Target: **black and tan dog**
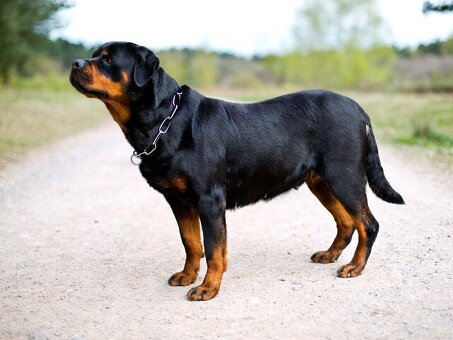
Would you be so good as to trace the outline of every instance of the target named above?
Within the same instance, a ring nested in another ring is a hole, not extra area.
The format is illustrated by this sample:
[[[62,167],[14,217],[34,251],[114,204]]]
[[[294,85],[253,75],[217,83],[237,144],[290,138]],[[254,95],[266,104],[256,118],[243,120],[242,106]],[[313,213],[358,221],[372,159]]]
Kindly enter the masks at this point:
[[[183,270],[170,277],[169,284],[173,286],[191,285],[197,278],[203,250],[200,234],[200,220],[204,239],[204,247],[208,269],[202,285],[191,289],[187,295],[190,300],[209,300],[217,295],[227,264],[227,237],[225,211],[275,197],[291,189],[296,189],[305,182],[313,193],[333,216],[337,225],[337,235],[329,249],[312,254],[311,261],[319,263],[335,262],[350,241],[354,231],[358,231],[358,245],[351,262],[339,268],[337,275],[344,278],[358,276],[364,269],[379,228],[367,204],[366,187],[367,181],[376,195],[387,202],[403,204],[403,199],[390,185],[384,175],[369,117],[355,101],[332,92],[317,90],[299,92],[252,104],[238,104],[205,97],[188,86],[181,86],[160,67],[158,58],[147,48],[130,43],[114,42],[105,44],[96,50],[91,59],[73,61],[70,79],[74,87],[86,96],[101,99],[135,150],[131,160],[140,166],[141,173],[150,185],[164,195],[175,215],[187,256]]]

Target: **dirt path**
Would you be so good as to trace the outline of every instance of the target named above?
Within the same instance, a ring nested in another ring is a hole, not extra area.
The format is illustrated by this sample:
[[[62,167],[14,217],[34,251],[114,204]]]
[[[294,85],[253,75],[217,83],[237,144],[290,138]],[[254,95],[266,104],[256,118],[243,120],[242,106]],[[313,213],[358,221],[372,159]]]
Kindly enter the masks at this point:
[[[266,204],[261,204],[228,213],[229,266],[218,298],[204,303],[193,303],[184,299],[188,288],[170,287],[166,283],[170,275],[183,267],[184,252],[171,211],[161,196],[149,188],[128,158],[131,150],[114,123],[100,129],[74,137],[24,157],[23,162],[0,172],[0,339],[131,339],[204,338],[309,339],[453,339],[453,267],[451,258],[453,246],[453,182],[451,176],[414,160],[410,161],[392,149],[381,147],[381,157],[388,179],[407,201],[406,207],[390,205],[369,194],[370,206],[382,227],[365,273],[356,279],[338,279],[335,274],[337,268],[351,259],[356,239],[335,264],[327,265],[312,264],[309,260],[311,253],[328,247],[335,236],[335,226],[331,217],[309,192],[306,187]]]

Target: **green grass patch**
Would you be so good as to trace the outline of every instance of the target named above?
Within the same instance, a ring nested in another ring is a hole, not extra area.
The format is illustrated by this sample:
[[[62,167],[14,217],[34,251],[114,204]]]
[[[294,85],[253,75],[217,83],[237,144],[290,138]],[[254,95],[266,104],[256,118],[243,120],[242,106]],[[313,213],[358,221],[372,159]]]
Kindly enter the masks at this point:
[[[27,78],[13,77],[11,85],[11,88],[18,90],[28,90],[45,91],[49,90],[54,91],[68,91],[72,90],[72,89],[69,83],[69,76],[65,77],[59,74],[53,73],[54,74],[49,74],[45,77],[37,75],[33,77]]]
[[[12,88],[0,88],[0,167],[20,158],[20,154],[29,150],[55,141],[70,135],[95,126],[110,118],[102,102],[86,98],[73,89],[69,84],[59,86],[58,90],[49,85],[45,85],[37,87],[32,86],[28,83]]]
[[[364,108],[371,117],[377,136],[382,139],[388,142],[439,148],[451,149],[453,146],[453,95],[449,94],[422,94],[380,93],[368,94],[358,93],[352,95]]]

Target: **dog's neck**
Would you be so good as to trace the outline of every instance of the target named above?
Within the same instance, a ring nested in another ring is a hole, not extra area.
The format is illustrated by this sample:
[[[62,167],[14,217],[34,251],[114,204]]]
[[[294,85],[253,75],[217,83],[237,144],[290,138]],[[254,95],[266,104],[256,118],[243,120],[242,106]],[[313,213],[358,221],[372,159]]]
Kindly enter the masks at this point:
[[[141,96],[139,101],[131,102],[131,111],[130,120],[126,123],[127,131],[123,130],[127,139],[131,145],[137,152],[141,152],[147,149],[152,143],[159,132],[159,128],[165,118],[171,115],[174,107],[172,101],[175,94],[181,90],[180,85],[161,68],[159,70],[160,74],[156,83],[150,83]],[[174,115],[178,115],[177,111]]]
[[[170,100],[170,106],[174,94],[180,90],[180,86],[177,81],[165,72],[163,68],[159,67],[158,71],[158,82],[151,85],[154,97],[154,107],[157,108],[163,104],[163,106],[168,106]]]

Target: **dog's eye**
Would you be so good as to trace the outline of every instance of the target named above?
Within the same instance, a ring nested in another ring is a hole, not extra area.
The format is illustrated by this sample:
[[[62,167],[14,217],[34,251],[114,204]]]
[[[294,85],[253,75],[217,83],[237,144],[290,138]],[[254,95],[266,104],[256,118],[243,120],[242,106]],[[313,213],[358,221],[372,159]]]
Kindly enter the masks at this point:
[[[112,59],[109,57],[105,57],[104,59],[105,63],[106,63],[110,65],[114,64],[113,63]]]

